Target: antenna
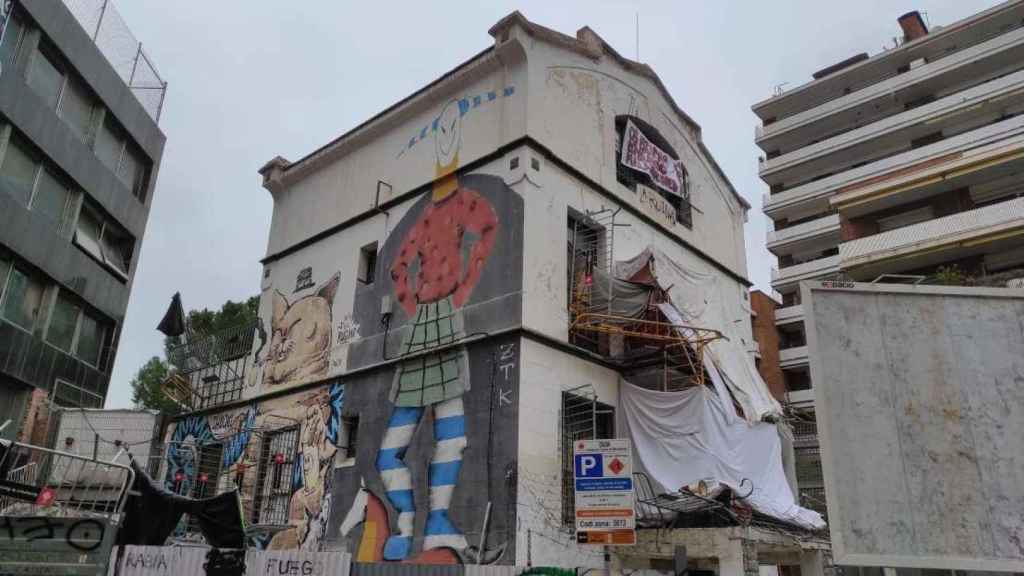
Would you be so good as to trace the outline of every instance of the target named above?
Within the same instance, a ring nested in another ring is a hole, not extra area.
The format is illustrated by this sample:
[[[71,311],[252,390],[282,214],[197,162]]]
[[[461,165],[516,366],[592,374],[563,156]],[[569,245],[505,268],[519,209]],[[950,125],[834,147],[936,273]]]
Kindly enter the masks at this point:
[[[636,28],[635,32],[636,38],[636,61],[639,62],[640,60],[640,51],[639,28],[639,13],[637,10],[636,15]]]

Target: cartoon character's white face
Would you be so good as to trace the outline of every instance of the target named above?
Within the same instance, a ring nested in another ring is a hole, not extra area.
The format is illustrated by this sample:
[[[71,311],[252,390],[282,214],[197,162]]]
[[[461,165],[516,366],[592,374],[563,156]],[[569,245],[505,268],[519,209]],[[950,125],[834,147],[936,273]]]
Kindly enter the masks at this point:
[[[457,155],[461,138],[461,114],[457,100],[452,100],[444,108],[438,118],[437,128],[434,132],[435,144],[438,166],[449,166]]]

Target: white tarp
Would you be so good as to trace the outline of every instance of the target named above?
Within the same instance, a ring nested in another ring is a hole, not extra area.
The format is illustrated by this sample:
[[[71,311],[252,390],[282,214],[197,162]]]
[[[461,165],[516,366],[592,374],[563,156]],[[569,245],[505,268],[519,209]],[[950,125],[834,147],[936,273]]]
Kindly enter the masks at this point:
[[[768,416],[782,415],[782,407],[772,395],[756,368],[736,321],[741,310],[729,310],[727,301],[723,298],[724,288],[719,281],[719,275],[701,272],[684,267],[657,248],[649,247],[636,257],[616,264],[616,275],[627,280],[652,259],[651,269],[660,286],[668,288],[669,297],[682,318],[682,323],[698,327],[718,330],[726,337],[710,344],[706,350],[720,373],[722,379],[741,407],[748,421],[757,422]],[[748,322],[745,311],[739,320]]]
[[[781,442],[775,425],[768,423],[751,423],[730,416],[729,403],[706,387],[696,387],[677,392],[650,391],[621,380],[617,426],[628,431],[634,450],[634,470],[646,472],[660,492],[677,491],[683,486],[711,478],[744,495],[751,487],[742,481],[747,478],[753,485],[753,491],[746,500],[754,509],[767,515],[811,529],[822,529],[826,524],[817,512],[800,507],[795,501],[782,467]]]

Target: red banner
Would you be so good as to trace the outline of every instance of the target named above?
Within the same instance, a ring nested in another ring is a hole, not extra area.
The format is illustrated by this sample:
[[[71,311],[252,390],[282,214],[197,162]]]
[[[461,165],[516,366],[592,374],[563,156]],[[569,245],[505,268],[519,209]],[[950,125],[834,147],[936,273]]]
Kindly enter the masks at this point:
[[[685,196],[685,171],[681,163],[659,148],[646,137],[635,124],[627,120],[622,140],[620,161],[623,165],[648,175],[657,187],[670,193],[677,195]]]

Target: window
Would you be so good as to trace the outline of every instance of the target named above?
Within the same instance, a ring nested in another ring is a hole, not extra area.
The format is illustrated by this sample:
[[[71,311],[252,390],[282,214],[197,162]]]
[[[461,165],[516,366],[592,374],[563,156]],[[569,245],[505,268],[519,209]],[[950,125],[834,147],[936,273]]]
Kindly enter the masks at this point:
[[[104,342],[105,332],[104,326],[94,317],[84,312],[81,317],[78,339],[75,352],[75,356],[81,360],[93,366],[99,366],[100,356]]]
[[[126,185],[137,198],[144,201],[146,189],[146,176],[148,164],[145,156],[137,146],[127,137],[126,133],[108,114],[96,135],[94,143],[94,152],[104,165],[117,175],[120,180]]]
[[[98,259],[102,260],[102,251],[100,245],[100,241],[102,230],[102,221],[98,215],[90,209],[83,207],[80,212],[74,238],[75,243]]]
[[[62,293],[58,297],[50,319],[50,323],[45,340],[68,353],[72,351],[79,318],[81,311],[80,307],[75,304]]]
[[[79,216],[73,241],[80,247],[122,279],[127,281],[134,245],[134,239],[122,228],[110,219],[101,215],[99,211],[90,205],[82,207]]]
[[[375,277],[377,251],[377,243],[375,242],[364,246],[360,249],[360,253],[358,273],[358,280],[365,284],[373,284]]]
[[[101,240],[104,262],[113,268],[124,277],[128,276],[132,247],[132,243],[131,239],[126,232],[108,222],[104,228]]]
[[[55,59],[50,54],[48,50],[40,46],[34,55],[27,77],[27,83],[43,99],[47,106],[56,109],[64,84],[64,76]]]
[[[11,267],[11,263],[3,258],[0,258],[0,303],[4,302],[3,301],[4,290],[7,282],[8,277]]]
[[[573,448],[576,441],[582,440],[614,438],[614,408],[596,400],[595,394],[589,385],[576,389],[572,392],[563,392],[561,403],[561,422],[562,472],[561,478],[562,516],[563,523],[567,526],[575,525],[575,495],[573,461]]]
[[[51,397],[54,404],[61,407],[72,408],[80,407],[85,408],[102,408],[104,400],[102,396],[95,394],[71,383],[61,379],[57,379],[54,385],[54,389]]]
[[[8,276],[6,288],[3,292],[4,297],[2,310],[4,318],[17,325],[29,331],[33,329],[43,299],[43,288],[42,284],[34,280],[18,269],[12,269]]]
[[[68,185],[63,182],[61,178],[55,175],[48,169],[42,169],[38,177],[35,193],[30,208],[34,211],[43,214],[52,219],[59,229],[63,229],[67,219],[71,197],[71,191]]]
[[[254,514],[256,524],[271,525],[288,525],[288,514],[291,497],[298,439],[298,427],[290,427],[269,432],[264,437],[259,460],[259,473]]]
[[[3,33],[2,44],[0,44],[0,67],[6,70],[13,69],[17,56],[17,53],[24,34],[25,27],[20,17],[12,13],[10,15],[6,25],[6,31]]]
[[[88,142],[91,136],[93,115],[96,108],[95,101],[87,88],[75,79],[69,77],[60,102],[60,116],[68,125],[83,141]]]
[[[94,144],[94,153],[101,161],[105,165],[113,172],[117,173],[124,146],[125,140],[120,131],[113,123],[113,122],[108,116],[98,130]]]
[[[342,424],[341,431],[340,446],[344,451],[345,458],[355,458],[356,454],[358,439],[359,415],[343,416],[341,424]]]
[[[46,335],[47,342],[64,351],[75,356],[87,364],[99,367],[102,349],[106,342],[107,329],[104,322],[91,313],[83,310],[63,291],[58,297],[52,313]]]
[[[9,139],[0,169],[0,181],[9,194],[13,195],[23,205],[28,206],[30,201],[39,168],[39,161],[29,152],[27,147],[21,139],[13,135]]]
[[[126,145],[125,149],[118,172],[118,176],[137,198],[144,201],[145,193],[144,183],[145,181],[145,165],[142,154],[134,144]]]
[[[63,231],[71,217],[74,195],[71,187],[57,171],[49,166],[45,166],[40,157],[25,140],[13,133],[9,139],[0,169],[0,186],[26,207],[51,219],[59,231]]]

